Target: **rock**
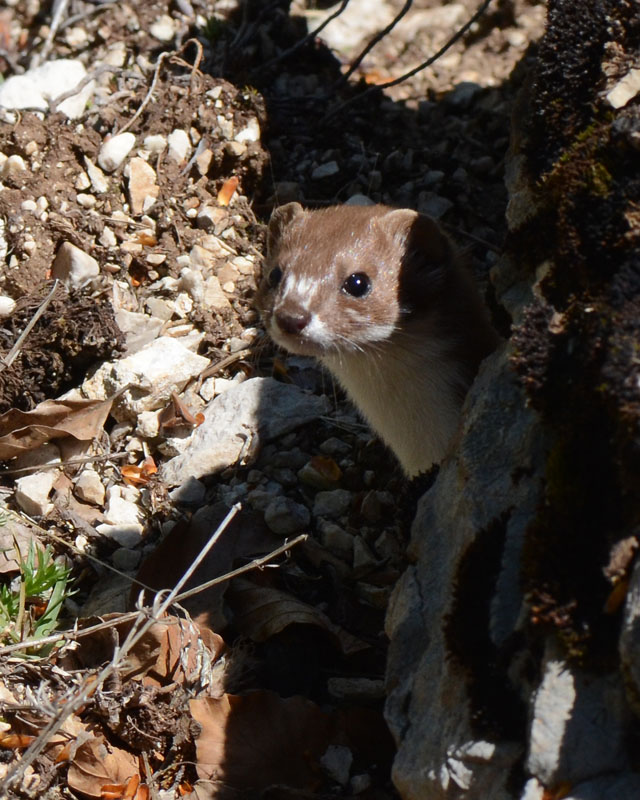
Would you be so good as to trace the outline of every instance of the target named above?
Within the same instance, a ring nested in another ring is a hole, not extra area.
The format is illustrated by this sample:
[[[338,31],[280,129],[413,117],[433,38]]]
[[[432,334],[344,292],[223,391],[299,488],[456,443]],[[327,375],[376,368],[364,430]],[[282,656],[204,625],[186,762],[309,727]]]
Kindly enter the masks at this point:
[[[205,420],[193,433],[186,451],[165,464],[162,470],[162,477],[170,485],[179,485],[190,476],[198,477],[217,472],[235,463],[241,458],[246,462],[253,461],[259,445],[311,421],[327,411],[327,399],[306,394],[293,385],[282,384],[270,378],[253,378],[232,387],[214,399],[204,412]]]
[[[172,501],[176,504],[186,506],[203,506],[206,493],[206,487],[202,482],[193,477],[189,477],[183,484],[170,492],[169,495]]]
[[[420,192],[418,199],[418,212],[426,214],[436,219],[440,218],[453,207],[453,202],[432,192]]]
[[[97,261],[82,250],[69,242],[63,242],[58,251],[52,265],[52,276],[61,280],[71,291],[80,289],[100,274],[100,269]]]
[[[324,164],[318,165],[312,172],[310,177],[314,180],[320,180],[324,178],[332,176],[338,173],[340,169],[336,161],[331,161]]]
[[[119,328],[125,336],[127,351],[127,355],[131,355],[137,352],[154,340],[155,340],[162,328],[163,319],[149,316],[149,315],[120,308],[115,312],[115,318]]]
[[[49,500],[49,495],[59,474],[59,469],[51,469],[15,479],[15,498],[22,511],[32,517],[46,516],[53,508],[53,504]]]
[[[135,420],[142,411],[159,408],[170,399],[171,392],[180,392],[190,378],[194,377],[209,365],[209,360],[190,351],[176,339],[169,337],[160,337],[133,354],[118,361],[103,363],[95,373],[82,384],[81,391],[86,398],[105,399],[130,384],[130,388],[115,402],[112,414],[118,421]]]
[[[167,141],[165,137],[161,135],[148,135],[143,142],[144,147],[148,152],[156,155],[161,153],[167,148]]]
[[[92,162],[89,158],[85,156],[84,159],[85,166],[93,191],[99,194],[105,193],[109,187],[109,183],[101,169]]]
[[[159,187],[156,182],[156,174],[153,168],[141,157],[133,157],[125,168],[128,179],[128,192],[132,213],[137,215],[148,211],[154,204],[159,194]]]
[[[330,745],[324,754],[320,759],[320,763],[329,777],[341,786],[345,786],[349,780],[350,771],[353,760],[353,755],[350,749],[344,746],[338,745]]]
[[[140,523],[144,517],[141,508],[133,500],[128,498],[124,490],[127,487],[113,486],[108,490],[108,501],[105,509],[104,516],[105,522],[114,525],[134,525]]]
[[[345,554],[350,557],[353,553],[354,541],[354,536],[346,531],[335,523],[325,520],[321,520],[318,526],[322,543],[327,549]]]
[[[160,41],[168,43],[172,41],[176,33],[176,22],[173,18],[166,14],[163,14],[152,23],[149,28],[150,34]]]
[[[278,496],[267,507],[265,511],[265,521],[272,531],[280,535],[287,536],[303,530],[308,527],[311,517],[310,513],[307,507],[295,502],[289,498],[284,496]]]
[[[258,121],[255,117],[250,119],[246,127],[240,130],[234,137],[234,141],[238,143],[251,142],[256,142],[260,140],[261,133]]]
[[[47,62],[22,74],[9,77],[0,86],[0,106],[9,109],[36,108],[44,111],[48,110],[50,101],[75,88],[86,76],[86,70],[82,62],[71,59],[60,59]],[[95,83],[92,79],[78,92],[60,103],[56,109],[71,119],[77,118],[83,113],[95,87]]]
[[[355,678],[338,678],[334,677],[327,680],[327,690],[335,699],[343,701],[348,700],[356,702],[369,702],[382,699],[385,695],[385,685],[383,679]]]
[[[337,518],[348,512],[352,499],[352,493],[343,489],[334,489],[336,490],[318,492],[314,500],[313,513],[314,517],[323,516],[321,517]]]
[[[615,109],[622,108],[633,98],[640,92],[640,69],[634,67],[616,83],[614,87],[607,92],[606,97],[607,102]]]
[[[16,303],[14,299],[6,295],[0,295],[0,319],[9,318],[15,309]]]
[[[129,549],[135,547],[141,542],[144,529],[142,525],[137,523],[125,524],[114,524],[102,523],[96,526],[96,530],[102,535],[115,541],[122,547]]]
[[[4,179],[12,178],[15,179],[22,173],[27,171],[27,166],[21,155],[11,155],[5,160],[0,169],[0,176]]]
[[[176,129],[167,137],[168,151],[168,157],[178,163],[182,163],[186,161],[187,157],[191,150],[191,143],[188,135],[186,131],[181,129]]]
[[[99,475],[94,469],[89,468],[85,468],[75,481],[74,492],[79,499],[99,506],[103,505],[105,498],[105,488]]]
[[[98,154],[98,164],[104,171],[110,173],[116,170],[124,161],[135,144],[135,135],[129,132],[125,132],[111,137],[104,142],[101,147]]]
[[[115,568],[125,572],[133,572],[137,567],[140,561],[142,555],[140,551],[134,550],[124,547],[120,547],[112,553],[111,560]]]

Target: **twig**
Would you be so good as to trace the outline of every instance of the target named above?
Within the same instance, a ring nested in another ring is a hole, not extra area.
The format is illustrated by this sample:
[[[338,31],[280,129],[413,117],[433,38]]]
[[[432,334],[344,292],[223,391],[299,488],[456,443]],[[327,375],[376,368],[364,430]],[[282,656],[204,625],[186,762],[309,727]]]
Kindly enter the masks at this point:
[[[118,2],[104,2],[85,11],[77,14],[66,19],[59,27],[60,32],[73,25],[89,17],[109,9],[117,6]]]
[[[36,56],[31,66],[36,66],[45,61],[48,55],[68,4],[69,0],[54,0],[53,16],[50,28],[39,55]]]
[[[161,592],[157,595],[149,612],[141,608],[130,630],[121,646],[116,646],[111,661],[95,676],[91,675],[85,678],[77,694],[73,695],[73,689],[65,693],[59,700],[59,713],[42,730],[39,736],[24,753],[21,759],[8,774],[0,786],[7,789],[14,785],[23,776],[24,772],[35,760],[46,746],[50,739],[62,726],[68,717],[82,707],[112,673],[116,671],[130,650],[147,632],[167,610],[170,605],[175,601],[179,591],[212,546],[217,541],[239,509],[241,505],[235,504],[199,555],[171,592],[161,601]]]
[[[157,60],[151,84],[145,97],[133,117],[123,126],[116,133],[122,133],[128,130],[139,117],[150,101],[158,81],[160,70],[164,61],[169,58],[175,57],[186,49],[190,43],[196,44],[197,52],[196,60],[191,67],[192,71],[191,81],[199,66],[203,53],[202,46],[200,42],[193,38],[188,40],[177,51],[166,51],[160,54]]]
[[[297,42],[291,47],[264,63],[260,64],[260,71],[262,72],[267,68],[287,58],[301,48],[308,42],[316,38],[321,31],[332,21],[344,12],[350,0],[343,0],[339,8],[322,22],[319,26]]]
[[[80,456],[56,462],[26,467],[9,469],[0,471],[0,476],[19,474],[37,471],[43,471],[62,468],[69,466],[74,466],[94,462],[108,461],[114,459],[128,458],[132,453],[123,451],[118,453],[100,455]]]
[[[105,72],[120,72],[122,68],[104,64],[85,76],[74,88],[67,91],[53,99],[49,104],[51,112],[55,112],[60,104],[67,99],[77,94],[84,89],[87,84]]]
[[[254,569],[262,567],[278,556],[307,540],[308,534],[302,534],[287,542],[268,554],[209,581],[192,589],[188,590],[174,598],[174,603],[179,603],[188,598],[213,586],[230,580]],[[92,634],[134,619],[139,616],[140,611],[133,611],[121,615],[117,618],[71,632],[60,632],[37,640],[37,645],[43,645],[62,641],[75,641]],[[6,655],[16,651],[23,650],[33,645],[33,642],[29,643],[20,642],[0,648],[0,656]]]
[[[367,44],[361,52],[351,63],[347,71],[334,86],[334,89],[347,82],[352,75],[369,52],[391,31],[406,14],[413,4],[413,0],[406,0],[405,5],[391,22],[381,31],[376,34]]]
[[[56,278],[51,290],[39,307],[30,321],[26,326],[5,358],[0,356],[0,371],[5,368],[9,367],[13,362],[17,356],[26,338],[32,329],[43,314],[51,301],[59,285],[59,280]]]
[[[324,119],[325,123],[349,106],[374,92],[386,89],[399,84],[421,71],[430,66],[449,50],[483,14],[493,0],[483,0],[477,9],[468,21],[460,28],[456,32],[435,54],[417,66],[397,78],[384,83],[373,86],[361,93],[345,101],[332,110],[328,112]]]

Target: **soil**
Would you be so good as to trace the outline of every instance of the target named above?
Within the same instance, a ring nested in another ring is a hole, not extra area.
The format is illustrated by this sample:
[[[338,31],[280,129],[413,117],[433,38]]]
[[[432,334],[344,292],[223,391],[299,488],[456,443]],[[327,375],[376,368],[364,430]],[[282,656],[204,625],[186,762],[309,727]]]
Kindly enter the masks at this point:
[[[303,4],[249,2],[239,10],[230,2],[213,19],[208,2],[193,0],[96,4],[73,0],[45,58],[78,58],[91,70],[98,62],[96,96],[81,120],[70,121],[61,113],[20,112],[15,122],[0,122],[0,154],[22,156],[28,169],[2,179],[0,218],[5,223],[6,257],[0,273],[0,292],[17,300],[16,310],[0,326],[0,351],[5,357],[51,288],[51,265],[62,242],[70,242],[97,260],[101,274],[89,292],[59,289],[10,366],[0,372],[0,414],[14,407],[25,411],[80,385],[88,372],[124,352],[124,338],[115,321],[112,298],[125,296],[128,310],[145,311],[149,299],[171,296],[162,279],[180,276],[182,256],[201,242],[203,234],[193,210],[216,207],[215,234],[232,228],[236,255],[258,257],[264,244],[264,227],[273,206],[294,199],[312,207],[344,202],[355,194],[436,215],[467,254],[501,333],[508,334],[510,320],[494,304],[488,274],[499,255],[505,231],[503,159],[509,143],[511,110],[535,40],[544,30],[544,3],[527,0],[499,0],[431,67],[384,91],[376,86],[415,67],[440,47],[477,9],[472,0],[446,5],[456,24],[418,24],[441,7],[437,0],[417,0],[399,28],[390,31],[364,59],[347,82],[342,76],[353,52],[331,50],[320,36],[300,39],[322,10]],[[311,547],[281,588],[323,609],[350,632],[373,645],[368,655],[349,662],[334,653],[326,657],[318,635],[298,626],[255,646],[239,685],[278,691],[284,697],[298,692],[325,704],[327,675],[383,676],[386,646],[382,632],[385,604],[363,603],[358,575],[326,561],[316,565]],[[127,128],[142,142],[146,136],[186,130],[194,148],[200,144],[212,153],[207,163],[180,164],[161,153],[149,157],[160,187],[157,201],[146,214],[132,215],[125,164],[113,173],[104,192],[95,192],[82,181],[89,161],[95,164],[104,139]],[[402,569],[402,544],[420,487],[406,487],[382,446],[348,434],[360,466],[345,474],[345,485],[362,500],[368,490],[392,488],[394,505],[369,521],[368,542],[391,529],[398,553],[376,569],[371,584],[389,591]],[[181,320],[204,334],[199,352],[216,361],[230,354],[229,341],[259,321],[252,305],[259,270],[250,269],[228,276],[225,256],[212,264],[222,286],[232,277],[226,312],[196,304]],[[52,19],[47,4],[10,2],[0,18],[0,66],[5,77],[27,68],[45,52]],[[164,717],[136,705],[126,724],[102,706],[94,711],[108,730],[139,752],[138,728],[160,738],[165,725],[181,742],[189,740],[190,725],[171,704]],[[272,347],[264,341],[249,364],[239,361],[224,374],[231,378],[239,368],[263,376],[279,370]],[[362,797],[393,798],[388,769],[392,744],[387,743],[385,769],[372,770],[373,784]],[[301,431],[294,446],[311,453],[335,430],[325,423]],[[239,132],[256,116],[263,136],[239,148],[223,134],[229,123]],[[158,489],[149,513],[156,534],[147,540],[149,551],[169,513],[166,493]],[[174,34],[165,44],[150,32],[164,14],[173,20]],[[207,486],[231,494],[239,473],[229,469]],[[161,745],[162,752],[193,757],[193,744],[176,748],[175,742]],[[303,369],[294,380],[320,391],[319,377]],[[227,206],[218,199],[232,177],[238,181],[234,200]],[[95,579],[81,563],[80,600]],[[284,439],[271,455],[291,451],[292,441]],[[396,14],[404,4],[393,0],[385,4]],[[372,702],[381,725],[381,701]],[[151,445],[157,465],[164,453]],[[103,235],[106,226],[114,232],[116,241]],[[237,642],[231,629],[227,644]]]

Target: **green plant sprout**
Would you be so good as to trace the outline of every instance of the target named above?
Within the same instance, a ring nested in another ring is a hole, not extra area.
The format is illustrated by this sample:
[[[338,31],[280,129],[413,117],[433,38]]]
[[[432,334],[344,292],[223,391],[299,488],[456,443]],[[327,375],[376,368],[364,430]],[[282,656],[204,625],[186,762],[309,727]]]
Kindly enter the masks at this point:
[[[48,636],[55,629],[64,600],[71,594],[68,588],[71,569],[55,561],[51,547],[47,545],[43,550],[31,540],[26,558],[22,557],[18,545],[14,540],[15,551],[20,555],[18,559],[20,574],[17,579],[0,587],[0,644],[19,643],[33,643],[30,647],[18,653],[28,658],[47,656],[56,644],[52,642],[45,646],[38,644],[38,640]]]

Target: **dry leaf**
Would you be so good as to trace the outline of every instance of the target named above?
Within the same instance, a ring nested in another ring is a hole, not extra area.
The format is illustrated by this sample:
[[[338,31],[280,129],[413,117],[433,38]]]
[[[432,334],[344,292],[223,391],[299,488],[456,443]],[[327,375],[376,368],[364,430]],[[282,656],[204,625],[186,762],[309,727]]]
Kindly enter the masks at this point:
[[[139,772],[137,760],[131,753],[110,745],[104,737],[100,736],[85,742],[77,751],[68,771],[67,780],[70,789],[92,798],[102,798],[104,788],[120,784],[125,788],[132,776],[139,776]]]
[[[27,748],[34,741],[36,737],[24,734],[10,733],[0,733],[0,747],[13,750]]]
[[[217,201],[220,206],[228,206],[236,190],[239,183],[238,177],[234,176],[225,181],[217,196]]]
[[[177,393],[171,392],[171,401],[168,406],[163,409],[158,416],[158,420],[160,429],[169,429],[186,425],[198,426],[204,422],[204,416],[201,412],[193,415],[185,402],[181,399]]]
[[[91,440],[101,433],[105,422],[117,395],[105,400],[46,400],[27,413],[14,408],[0,416],[0,460],[10,459],[24,452],[32,450],[53,439],[71,436],[79,440]]]
[[[282,698],[273,692],[258,691],[243,696],[225,695],[220,698],[199,698],[190,701],[189,706],[193,717],[202,727],[196,743],[197,770],[199,778],[220,781],[237,790],[254,790],[258,796],[260,791],[274,784],[282,784],[304,790],[318,788],[321,773],[319,760],[329,745],[332,728],[332,719],[310,701],[301,697]]]
[[[332,635],[345,655],[352,655],[365,649],[369,646],[337,626],[320,610],[299,600],[291,595],[269,586],[258,585],[247,579],[237,578],[232,583],[225,597],[234,614],[234,627],[253,641],[262,642],[279,633],[292,624],[311,625],[318,627]]]
[[[139,466],[133,465],[128,465],[122,466],[120,470],[125,484],[138,487],[146,485],[149,481],[151,476],[157,473],[157,467],[152,457],[148,456]]]

